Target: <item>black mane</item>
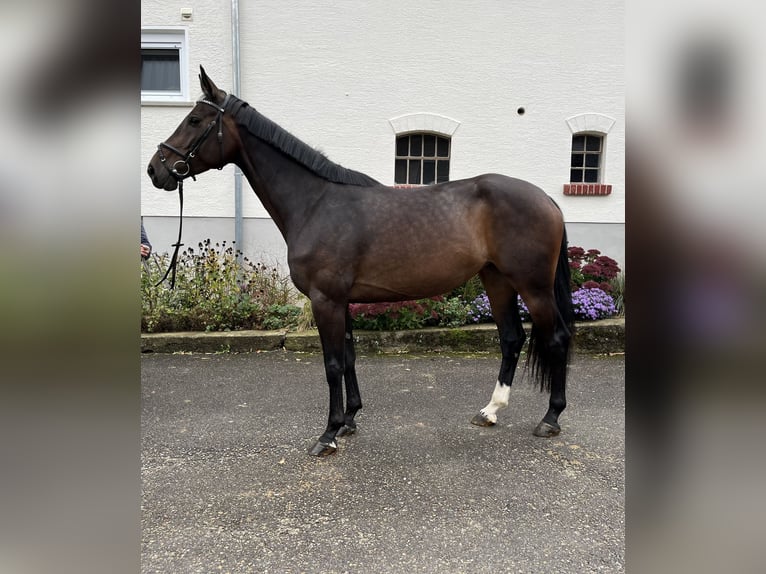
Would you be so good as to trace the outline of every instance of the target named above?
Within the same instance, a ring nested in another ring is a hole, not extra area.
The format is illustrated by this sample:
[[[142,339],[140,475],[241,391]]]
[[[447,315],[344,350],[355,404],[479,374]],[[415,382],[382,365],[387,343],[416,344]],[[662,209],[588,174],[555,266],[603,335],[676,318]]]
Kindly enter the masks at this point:
[[[299,163],[323,179],[336,183],[363,186],[372,186],[381,185],[378,181],[363,173],[349,169],[331,161],[322,153],[303,142],[238,98],[230,96],[231,103],[227,105],[232,111],[233,116],[240,126],[244,127],[250,134],[266,142],[292,158]]]

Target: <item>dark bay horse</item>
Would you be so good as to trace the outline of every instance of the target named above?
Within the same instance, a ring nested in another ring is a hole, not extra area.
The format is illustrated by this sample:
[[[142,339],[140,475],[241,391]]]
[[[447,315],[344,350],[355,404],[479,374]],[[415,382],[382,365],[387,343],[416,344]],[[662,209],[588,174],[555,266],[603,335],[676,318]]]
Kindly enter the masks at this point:
[[[173,191],[186,178],[232,162],[240,167],[287,242],[290,276],[296,287],[310,299],[322,345],[330,400],[327,428],[308,452],[319,457],[337,451],[336,437],[356,431],[355,415],[362,406],[355,369],[355,354],[348,303],[412,300],[446,293],[478,273],[487,291],[500,339],[502,358],[498,379],[489,403],[470,422],[484,426],[496,424],[498,411],[508,404],[511,384],[525,337],[517,305],[517,293],[525,300],[533,322],[528,353],[532,370],[542,389],[550,392],[549,408],[533,434],[547,438],[560,433],[559,416],[566,407],[565,388],[573,320],[565,226],[559,207],[542,190],[527,182],[493,173],[410,190],[389,188],[361,173],[341,167],[273,123],[243,101],[217,88],[201,67],[200,80],[203,96],[169,139],[160,144],[147,169],[155,187]],[[344,412],[343,381],[347,392]]]

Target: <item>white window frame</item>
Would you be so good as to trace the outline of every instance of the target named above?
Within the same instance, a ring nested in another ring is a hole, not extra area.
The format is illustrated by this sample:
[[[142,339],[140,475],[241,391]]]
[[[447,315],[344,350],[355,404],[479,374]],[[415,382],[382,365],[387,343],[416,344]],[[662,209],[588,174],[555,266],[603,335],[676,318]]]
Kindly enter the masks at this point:
[[[394,146],[398,137],[416,134],[427,134],[439,136],[449,140],[449,155],[446,159],[450,164],[450,173],[448,180],[452,173],[453,136],[461,122],[447,116],[426,112],[407,114],[395,117],[388,120],[394,134]],[[396,181],[396,159],[411,159],[407,156],[397,156],[395,151],[394,158],[392,180]],[[393,183],[397,186],[416,186],[424,184]],[[423,170],[422,156],[410,158],[421,160],[421,182]],[[409,164],[408,166],[408,177],[409,181]]]
[[[141,103],[186,103],[190,102],[189,90],[188,57],[188,40],[186,28],[160,28],[144,27],[141,31],[141,49],[150,48],[164,48],[179,49],[180,91],[155,91],[141,90]]]
[[[600,184],[604,179],[604,165],[606,141],[606,134],[599,132],[590,131],[586,132],[577,132],[572,134],[572,140],[570,144],[571,155],[583,155],[583,162],[582,166],[572,166],[570,161],[570,172],[569,183],[590,185],[595,184]],[[599,151],[587,151],[587,137],[595,137],[599,138]],[[584,136],[583,151],[575,151],[573,147],[574,138],[578,136]],[[597,167],[587,167],[587,156],[592,156],[596,154],[599,158]],[[571,181],[571,170],[578,169],[582,171],[582,179],[578,181]],[[596,171],[597,177],[596,181],[585,181],[585,175],[587,171]]]
[[[451,151],[452,145],[451,136],[447,136],[440,133],[419,131],[396,134],[396,144],[398,149],[399,138],[408,137],[408,153],[400,156],[395,149],[395,162],[394,185],[410,185],[414,186],[425,185],[430,185],[450,181],[449,175],[449,171],[451,160]],[[421,148],[419,153],[413,154],[410,149],[410,139],[413,136],[419,136],[423,138],[426,136],[434,136],[436,139],[434,143],[434,156],[425,156],[425,151],[424,142],[421,140]],[[434,176],[435,180],[432,182],[424,182],[425,164],[426,161],[434,161]],[[405,161],[405,182],[396,182],[396,161]],[[419,162],[418,174],[419,183],[410,183],[411,167],[413,161]],[[447,179],[442,182],[438,182],[438,168],[440,163],[447,163]],[[439,146],[438,142],[439,138],[446,140],[447,144],[447,152],[446,156],[437,155]]]

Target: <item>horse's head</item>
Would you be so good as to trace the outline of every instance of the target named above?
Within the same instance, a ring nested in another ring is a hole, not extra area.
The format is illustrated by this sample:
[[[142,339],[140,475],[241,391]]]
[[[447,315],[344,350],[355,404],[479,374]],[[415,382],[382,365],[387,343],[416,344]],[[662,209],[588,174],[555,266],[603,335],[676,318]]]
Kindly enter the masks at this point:
[[[155,187],[170,191],[176,189],[178,182],[213,168],[220,169],[233,159],[239,140],[236,130],[232,128],[231,117],[225,113],[230,99],[226,93],[218,88],[207,75],[204,69],[200,66],[200,84],[204,95],[166,141],[159,144],[156,152],[149,162],[147,172]]]

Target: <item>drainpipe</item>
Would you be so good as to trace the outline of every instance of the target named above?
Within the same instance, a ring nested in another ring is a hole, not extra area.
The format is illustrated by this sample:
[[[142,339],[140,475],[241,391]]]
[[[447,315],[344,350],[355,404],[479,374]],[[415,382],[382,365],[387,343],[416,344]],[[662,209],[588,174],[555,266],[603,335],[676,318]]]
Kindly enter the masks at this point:
[[[240,46],[239,23],[239,4],[238,0],[232,0],[231,7],[232,51],[233,95],[240,97]],[[234,179],[235,211],[234,233],[236,249],[241,252],[244,250],[243,239],[242,191],[242,172],[238,166],[235,166]],[[240,253],[237,258],[241,262],[243,255]]]

